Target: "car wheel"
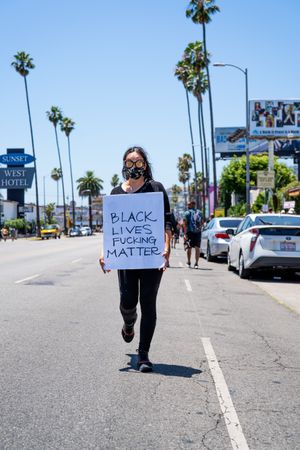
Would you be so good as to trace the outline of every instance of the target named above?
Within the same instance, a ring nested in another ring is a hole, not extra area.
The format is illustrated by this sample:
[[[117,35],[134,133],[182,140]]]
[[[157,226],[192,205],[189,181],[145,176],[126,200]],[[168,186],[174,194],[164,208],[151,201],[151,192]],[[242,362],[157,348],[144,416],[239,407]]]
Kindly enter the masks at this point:
[[[227,265],[228,271],[234,271],[235,269],[235,267],[231,265],[231,263],[229,253],[227,255]]]
[[[244,258],[242,253],[241,252],[239,259],[239,274],[240,278],[244,279],[248,279],[250,275],[250,271],[249,269],[245,269],[244,264]]]
[[[210,250],[210,246],[208,241],[207,246],[207,251],[206,258],[208,262],[212,262],[216,259],[211,255]]]

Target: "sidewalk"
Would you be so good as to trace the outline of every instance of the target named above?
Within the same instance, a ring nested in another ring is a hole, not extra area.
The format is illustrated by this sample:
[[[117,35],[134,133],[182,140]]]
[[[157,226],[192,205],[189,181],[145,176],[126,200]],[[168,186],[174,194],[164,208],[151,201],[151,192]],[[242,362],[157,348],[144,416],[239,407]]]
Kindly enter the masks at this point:
[[[300,315],[300,283],[294,282],[285,282],[281,280],[276,281],[275,279],[268,281],[253,281],[253,284],[255,284],[270,295],[279,303],[285,306]]]

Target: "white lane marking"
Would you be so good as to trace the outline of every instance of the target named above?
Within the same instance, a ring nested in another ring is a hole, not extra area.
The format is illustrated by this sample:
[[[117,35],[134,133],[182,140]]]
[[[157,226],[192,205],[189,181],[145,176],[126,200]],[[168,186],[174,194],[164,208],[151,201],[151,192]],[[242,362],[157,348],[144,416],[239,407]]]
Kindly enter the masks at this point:
[[[216,389],[217,395],[227,428],[233,450],[249,450],[249,448],[241,427],[239,420],[232,401],[230,395],[227,385],[220,367],[217,360],[215,353],[209,338],[203,337],[201,339]]]
[[[186,285],[187,291],[192,292],[192,288],[189,280],[184,280]]]
[[[179,262],[179,266],[182,267],[183,267],[183,264],[180,260]]]
[[[40,276],[40,274],[35,274],[35,275],[28,277],[14,282],[16,283],[14,284],[18,284],[23,282],[26,281],[36,278]]]
[[[82,260],[82,258],[77,258],[79,259],[76,259],[71,262],[72,264],[75,263],[76,263]]]

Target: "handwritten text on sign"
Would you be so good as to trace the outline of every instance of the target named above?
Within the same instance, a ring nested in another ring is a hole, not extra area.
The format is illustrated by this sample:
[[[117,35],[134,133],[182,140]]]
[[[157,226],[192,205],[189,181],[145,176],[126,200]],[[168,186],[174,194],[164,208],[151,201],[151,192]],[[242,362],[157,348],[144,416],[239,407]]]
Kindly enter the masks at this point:
[[[127,269],[158,268],[162,266],[164,262],[162,255],[164,248],[164,212],[163,195],[160,191],[156,193],[133,194],[105,196],[103,204],[104,257],[106,269]]]

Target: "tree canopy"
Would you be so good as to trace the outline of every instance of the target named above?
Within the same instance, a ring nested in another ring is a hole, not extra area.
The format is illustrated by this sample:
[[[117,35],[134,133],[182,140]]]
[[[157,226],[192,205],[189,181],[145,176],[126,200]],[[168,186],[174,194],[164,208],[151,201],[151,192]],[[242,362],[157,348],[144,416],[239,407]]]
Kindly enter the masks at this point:
[[[220,187],[221,201],[225,204],[226,198],[234,192],[243,200],[245,200],[246,190],[246,156],[232,158],[230,164],[224,168],[220,180]],[[294,172],[283,163],[279,163],[276,157],[274,162],[275,178],[275,191],[280,189],[296,179]],[[257,180],[257,171],[262,170],[268,170],[268,157],[267,153],[262,155],[250,155],[250,188],[256,186]]]

